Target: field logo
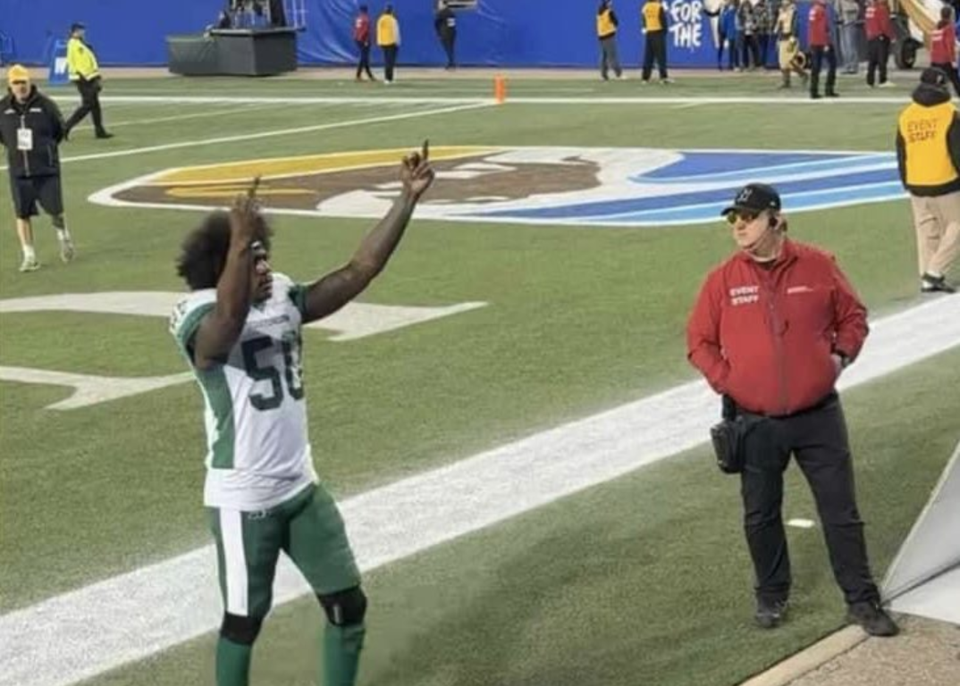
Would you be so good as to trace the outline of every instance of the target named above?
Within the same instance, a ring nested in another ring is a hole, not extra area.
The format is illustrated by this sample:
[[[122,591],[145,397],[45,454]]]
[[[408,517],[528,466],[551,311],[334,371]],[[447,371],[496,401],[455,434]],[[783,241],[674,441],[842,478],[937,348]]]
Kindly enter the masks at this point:
[[[680,150],[624,148],[456,146],[436,148],[432,153],[438,179],[418,209],[418,219],[560,225],[641,227],[716,222],[720,211],[744,183],[762,181],[778,187],[787,213],[891,200],[904,197],[893,153],[715,150]],[[97,192],[90,199],[99,204],[201,210],[228,206],[255,175],[262,176],[262,199],[271,212],[331,217],[370,218],[383,216],[399,193],[398,160],[405,150],[375,150],[228,163],[166,170]]]

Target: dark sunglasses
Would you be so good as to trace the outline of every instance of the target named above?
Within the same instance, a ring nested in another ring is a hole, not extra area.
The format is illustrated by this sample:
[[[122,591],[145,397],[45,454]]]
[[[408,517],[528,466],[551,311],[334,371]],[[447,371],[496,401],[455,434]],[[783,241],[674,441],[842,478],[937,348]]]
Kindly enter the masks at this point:
[[[746,223],[752,222],[760,216],[761,212],[746,210],[737,210],[726,213],[726,218],[727,222],[732,225],[736,224],[737,220],[740,219]]]
[[[17,86],[18,85],[28,85],[29,82],[24,80],[16,80],[11,82],[11,85]]]

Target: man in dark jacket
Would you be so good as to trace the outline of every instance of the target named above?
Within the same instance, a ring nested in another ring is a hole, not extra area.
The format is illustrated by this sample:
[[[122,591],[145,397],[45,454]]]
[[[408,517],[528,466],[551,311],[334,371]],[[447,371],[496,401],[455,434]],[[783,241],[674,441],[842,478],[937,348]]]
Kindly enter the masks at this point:
[[[880,596],[869,569],[861,519],[856,504],[852,463],[844,416],[834,384],[843,370],[856,359],[868,333],[866,310],[831,255],[811,246],[788,241],[777,190],[764,184],[751,184],[743,188],[723,214],[732,225],[738,252],[708,275],[688,324],[688,358],[725,399],[725,419],[740,418],[753,427],[743,443],[741,481],[746,539],[755,569],[756,620],[764,629],[778,626],[784,617],[791,584],[790,564],[782,519],[783,475],[792,453],[813,490],[835,577],[848,605],[848,619],[861,625],[870,635],[893,636],[899,629],[879,605]]]
[[[29,72],[21,65],[13,65],[7,73],[9,88],[7,95],[0,100],[0,144],[6,148],[11,189],[23,259],[20,268],[21,272],[35,271],[39,266],[34,247],[31,217],[38,215],[38,204],[51,216],[59,238],[61,259],[68,263],[74,256],[74,245],[65,223],[62,196],[58,146],[64,135],[64,125],[60,111],[54,102],[39,92],[31,82]]]
[[[455,46],[457,33],[456,22],[456,17],[453,11],[445,0],[440,0],[434,23],[438,37],[446,53],[447,59],[447,64],[445,68],[448,70],[455,69],[456,65],[455,58]]]
[[[917,238],[921,293],[938,292],[952,293],[956,290],[945,278],[960,253],[960,117],[950,98],[947,74],[931,66],[921,73],[921,82],[913,93],[913,102],[904,109],[899,118],[896,145],[900,178],[910,195]]]

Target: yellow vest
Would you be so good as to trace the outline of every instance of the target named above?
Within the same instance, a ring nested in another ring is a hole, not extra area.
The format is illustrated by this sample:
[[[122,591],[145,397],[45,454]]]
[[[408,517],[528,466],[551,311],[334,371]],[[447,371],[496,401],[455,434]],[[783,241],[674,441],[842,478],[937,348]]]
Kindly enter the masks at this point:
[[[617,28],[613,23],[611,16],[612,11],[608,9],[597,15],[597,31],[598,37],[602,38],[616,33]]]
[[[958,173],[953,163],[948,147],[947,134],[957,112],[956,108],[950,101],[931,107],[924,107],[912,102],[901,114],[899,120],[899,131],[905,143],[905,171],[907,186],[940,186],[958,180]]]
[[[658,1],[650,1],[645,3],[642,9],[642,15],[644,19],[644,26],[647,32],[661,31],[665,28],[661,22],[660,13],[663,5]]]
[[[377,42],[379,46],[390,46],[398,44],[398,28],[397,21],[394,16],[384,14],[379,17],[377,24]]]
[[[99,69],[96,57],[91,49],[83,43],[81,39],[73,37],[68,40],[67,54],[68,70],[70,80],[76,81],[82,76],[85,80],[89,80],[99,75]]]

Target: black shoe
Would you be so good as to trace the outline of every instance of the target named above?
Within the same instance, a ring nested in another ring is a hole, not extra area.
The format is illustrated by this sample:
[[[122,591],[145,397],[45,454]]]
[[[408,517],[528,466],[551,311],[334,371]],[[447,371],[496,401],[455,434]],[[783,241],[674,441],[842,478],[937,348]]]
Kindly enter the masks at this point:
[[[787,600],[772,600],[758,599],[755,615],[755,619],[758,625],[765,629],[771,629],[775,628],[781,624],[786,614],[788,604]]]
[[[95,137],[98,139],[109,139],[114,137],[114,134],[104,131],[100,132],[98,132]]]
[[[826,93],[826,97],[831,98],[836,98],[840,97],[838,93],[834,91],[829,91]]]
[[[931,293],[935,292],[952,293],[956,293],[956,288],[946,282],[945,276],[936,277],[924,272],[921,278],[921,293]]]
[[[849,604],[847,616],[848,621],[858,624],[871,636],[885,637],[896,636],[899,632],[899,627],[881,607],[876,600]]]
[[[813,99],[820,99],[823,97],[817,92],[811,92],[810,96],[812,100]]]

